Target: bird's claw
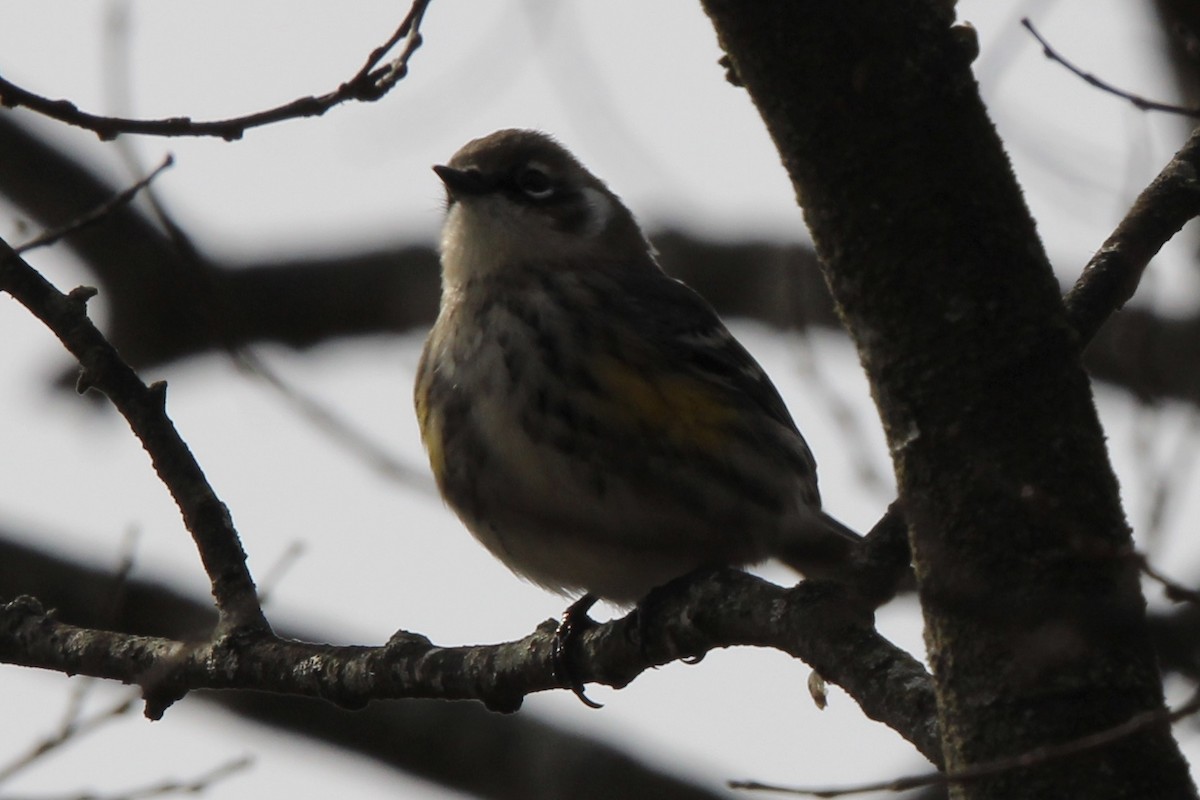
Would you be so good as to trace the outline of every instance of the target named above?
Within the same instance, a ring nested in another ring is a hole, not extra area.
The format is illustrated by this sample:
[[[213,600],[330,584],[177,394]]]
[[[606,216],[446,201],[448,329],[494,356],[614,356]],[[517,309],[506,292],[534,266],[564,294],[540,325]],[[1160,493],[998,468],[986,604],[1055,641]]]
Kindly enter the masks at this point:
[[[566,683],[575,695],[588,707],[597,709],[604,707],[586,696],[583,682],[577,677],[572,661],[573,644],[579,635],[596,624],[587,614],[598,599],[590,594],[584,594],[563,612],[559,626],[554,635],[552,645],[552,666],[555,678]]]

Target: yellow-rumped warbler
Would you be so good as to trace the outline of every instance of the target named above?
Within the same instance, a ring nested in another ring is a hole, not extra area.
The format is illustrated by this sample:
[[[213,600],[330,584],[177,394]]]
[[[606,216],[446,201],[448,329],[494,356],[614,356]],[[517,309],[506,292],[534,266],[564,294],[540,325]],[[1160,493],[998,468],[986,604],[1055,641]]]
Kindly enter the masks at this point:
[[[821,511],[813,457],[771,381],[698,294],[662,272],[634,218],[615,195],[551,137],[536,131],[503,130],[464,145],[445,166],[433,167],[447,188],[448,210],[441,242],[442,290],[440,312],[424,348],[415,387],[415,404],[423,438],[441,494],[475,536],[515,573],[564,595],[581,592],[622,604],[635,603],[651,589],[702,566],[749,565],[776,556],[808,575],[827,574],[845,563],[858,537]]]

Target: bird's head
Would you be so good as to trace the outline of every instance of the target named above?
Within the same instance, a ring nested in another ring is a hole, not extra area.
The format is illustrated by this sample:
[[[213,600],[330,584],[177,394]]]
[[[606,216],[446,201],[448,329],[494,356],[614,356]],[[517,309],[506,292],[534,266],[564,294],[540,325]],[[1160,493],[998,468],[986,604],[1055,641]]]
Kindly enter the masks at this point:
[[[506,129],[467,143],[446,164],[433,167],[447,191],[447,216],[441,242],[444,279],[450,284],[536,261],[565,269],[599,268],[624,263],[639,263],[648,259],[649,247],[628,208],[566,149],[549,136],[538,131]]]

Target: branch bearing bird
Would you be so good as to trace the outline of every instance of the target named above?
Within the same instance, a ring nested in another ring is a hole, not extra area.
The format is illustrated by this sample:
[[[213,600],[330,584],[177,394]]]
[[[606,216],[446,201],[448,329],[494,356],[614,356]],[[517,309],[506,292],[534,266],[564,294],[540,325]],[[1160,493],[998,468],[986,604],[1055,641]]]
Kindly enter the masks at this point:
[[[552,137],[531,130],[502,130],[464,145],[437,173],[447,189],[447,212],[441,240],[442,291],[439,315],[424,347],[415,386],[415,404],[422,437],[442,496],[476,538],[516,574],[563,595],[585,594],[621,605],[633,604],[654,588],[700,567],[749,565],[777,557],[811,577],[838,573],[860,538],[822,511],[813,456],[769,377],[698,294],[662,271],[632,214],[612,191]]]

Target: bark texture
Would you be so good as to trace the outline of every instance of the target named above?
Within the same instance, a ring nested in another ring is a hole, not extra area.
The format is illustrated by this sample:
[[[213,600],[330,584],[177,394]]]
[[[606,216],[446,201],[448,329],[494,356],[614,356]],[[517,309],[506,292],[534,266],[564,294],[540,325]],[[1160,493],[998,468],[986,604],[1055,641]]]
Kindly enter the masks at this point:
[[[910,531],[939,706],[945,765],[953,771],[1083,737],[1163,704],[1127,527],[1074,334],[1036,230],[970,72],[975,42],[971,29],[953,25],[952,4],[915,0],[889,3],[703,0],[736,78],[750,92],[774,139],[796,189],[835,300],[860,353],[885,427]],[[1195,797],[1187,769],[1165,723],[1103,748],[954,787],[958,796],[974,798]]]

